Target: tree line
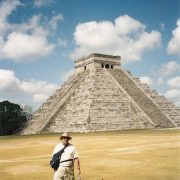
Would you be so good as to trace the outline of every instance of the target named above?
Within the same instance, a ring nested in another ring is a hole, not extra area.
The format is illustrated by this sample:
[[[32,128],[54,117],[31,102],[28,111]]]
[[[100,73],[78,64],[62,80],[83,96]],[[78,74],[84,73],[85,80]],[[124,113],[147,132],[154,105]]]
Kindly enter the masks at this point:
[[[0,102],[0,136],[7,135],[11,135],[16,133],[22,129],[27,121],[29,116],[29,113],[24,111],[20,106],[20,105],[12,103],[8,101],[2,101],[4,102]]]

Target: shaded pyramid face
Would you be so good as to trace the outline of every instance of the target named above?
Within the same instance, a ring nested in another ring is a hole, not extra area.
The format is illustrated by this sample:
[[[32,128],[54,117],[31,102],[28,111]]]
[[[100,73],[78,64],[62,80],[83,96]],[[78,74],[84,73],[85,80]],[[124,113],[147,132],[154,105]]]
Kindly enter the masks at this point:
[[[92,54],[75,61],[75,72],[62,87],[56,90],[55,94],[48,99],[35,113],[32,120],[28,122],[21,134],[35,134],[43,132],[80,132],[103,131],[115,131],[123,129],[136,129],[159,128],[171,128],[180,126],[180,108],[176,107],[173,103],[167,101],[167,100],[164,96],[160,96],[155,90],[150,90],[148,86],[144,84],[120,67],[120,57],[100,54]]]

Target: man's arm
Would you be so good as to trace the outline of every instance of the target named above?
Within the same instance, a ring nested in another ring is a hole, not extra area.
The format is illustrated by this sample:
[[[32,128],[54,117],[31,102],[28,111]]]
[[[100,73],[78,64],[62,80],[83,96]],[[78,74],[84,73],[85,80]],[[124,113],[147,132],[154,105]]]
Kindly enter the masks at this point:
[[[82,174],[81,173],[80,166],[80,162],[79,158],[75,158],[75,160],[74,160],[76,164],[76,166],[78,170],[78,175]]]

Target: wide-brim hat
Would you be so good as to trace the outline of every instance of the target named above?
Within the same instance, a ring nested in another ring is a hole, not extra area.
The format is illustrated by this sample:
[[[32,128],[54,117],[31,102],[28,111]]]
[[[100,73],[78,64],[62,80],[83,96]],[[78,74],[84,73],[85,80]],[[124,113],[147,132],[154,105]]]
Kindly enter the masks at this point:
[[[67,137],[69,140],[73,138],[71,137],[70,136],[66,131],[65,133],[62,133],[61,137],[60,135],[60,140],[64,139],[63,138],[63,137]]]

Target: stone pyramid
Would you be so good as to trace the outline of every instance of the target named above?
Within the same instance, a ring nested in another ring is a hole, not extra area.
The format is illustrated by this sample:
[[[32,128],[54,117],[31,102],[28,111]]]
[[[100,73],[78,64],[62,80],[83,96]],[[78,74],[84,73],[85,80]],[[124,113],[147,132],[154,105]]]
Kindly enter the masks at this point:
[[[129,72],[122,69],[120,62],[120,56],[113,56],[94,53],[75,61],[75,72],[60,88],[56,90],[55,94],[48,99],[34,114],[33,119],[27,123],[21,134],[35,134],[45,132],[82,132],[105,131],[113,131],[125,129],[136,129],[159,128],[172,128],[180,126],[180,108],[175,106],[173,103],[168,101],[165,97],[158,94],[156,90],[151,90],[147,85],[140,82],[138,78],[132,76]]]

